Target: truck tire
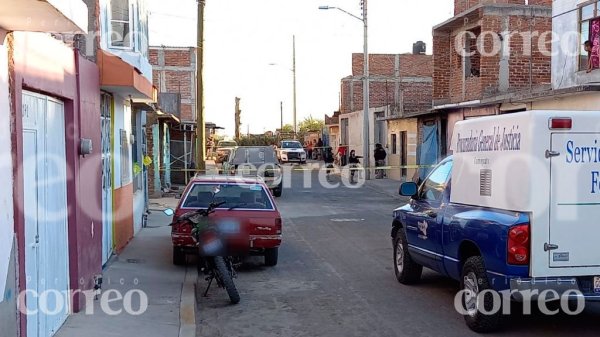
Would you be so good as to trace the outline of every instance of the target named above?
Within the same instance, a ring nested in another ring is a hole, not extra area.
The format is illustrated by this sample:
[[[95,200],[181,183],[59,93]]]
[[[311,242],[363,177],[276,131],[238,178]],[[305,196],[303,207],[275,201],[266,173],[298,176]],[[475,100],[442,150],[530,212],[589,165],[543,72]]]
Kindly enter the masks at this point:
[[[221,281],[223,286],[226,290],[229,296],[231,304],[236,304],[240,302],[240,296],[235,286],[231,273],[228,269],[222,256],[216,256],[214,260],[216,271],[218,275],[217,275]]]
[[[267,266],[276,266],[278,262],[278,248],[268,248],[270,249],[265,249],[264,259],[266,267]]]
[[[419,282],[421,277],[423,267],[412,260],[409,253],[407,240],[403,229],[401,227],[397,232],[394,241],[394,268],[396,277],[399,282],[406,285],[414,284]]]
[[[184,251],[181,248],[177,247],[173,247],[173,264],[178,266],[187,264],[186,263],[186,255]]]
[[[478,295],[485,290],[493,290],[489,283],[487,276],[483,258],[480,256],[474,256],[467,259],[463,266],[460,283],[463,293],[462,302],[463,308],[470,312],[464,315],[465,322],[470,329],[476,332],[481,333],[491,332],[497,330],[500,326],[501,316],[502,312],[501,307],[497,311],[487,315],[481,312],[477,307]],[[487,293],[483,299],[484,311],[489,313],[494,306],[494,300],[492,294]],[[469,296],[468,292],[472,293]]]

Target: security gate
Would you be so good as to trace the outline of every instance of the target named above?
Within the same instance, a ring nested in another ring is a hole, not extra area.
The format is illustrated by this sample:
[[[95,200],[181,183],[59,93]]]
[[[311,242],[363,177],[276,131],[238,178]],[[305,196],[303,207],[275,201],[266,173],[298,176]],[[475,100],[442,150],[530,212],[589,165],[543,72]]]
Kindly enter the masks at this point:
[[[68,293],[69,285],[68,217],[66,183],[66,156],[64,106],[62,102],[49,97],[24,91],[22,99],[23,127],[23,162],[25,233],[26,304],[29,313],[27,317],[27,337],[46,337],[54,335],[67,318],[70,306]]]
[[[102,264],[106,264],[113,251],[112,200],[112,162],[111,139],[111,114],[112,96],[105,94],[101,94],[101,129],[102,173],[102,223],[103,227]]]

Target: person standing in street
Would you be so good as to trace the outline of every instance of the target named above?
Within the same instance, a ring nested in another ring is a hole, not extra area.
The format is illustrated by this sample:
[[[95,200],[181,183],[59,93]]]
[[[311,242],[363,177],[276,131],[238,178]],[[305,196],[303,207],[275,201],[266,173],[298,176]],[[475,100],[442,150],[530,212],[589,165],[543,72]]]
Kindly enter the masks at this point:
[[[355,155],[355,150],[351,150],[350,153],[348,160],[349,167],[350,171],[350,181],[353,185],[356,182],[355,177],[356,173],[359,168],[360,162],[359,158],[362,158],[360,157]]]
[[[334,156],[331,147],[327,147],[324,152],[323,159],[326,166],[326,177],[329,182],[330,178],[330,175],[331,171],[334,167],[333,162],[334,164]]]
[[[346,154],[347,152],[347,147],[344,145],[340,145],[337,150],[337,155],[339,156],[340,160],[340,166],[346,166],[347,160]]]
[[[323,155],[323,154],[324,148],[323,150],[324,144],[321,138],[318,138],[317,147],[317,159],[322,159]]]
[[[380,167],[385,166],[385,161],[387,154],[385,150],[382,145],[378,143],[375,148],[374,154],[375,164],[376,167]],[[383,169],[376,169],[376,179],[380,179],[384,178],[385,174]]]

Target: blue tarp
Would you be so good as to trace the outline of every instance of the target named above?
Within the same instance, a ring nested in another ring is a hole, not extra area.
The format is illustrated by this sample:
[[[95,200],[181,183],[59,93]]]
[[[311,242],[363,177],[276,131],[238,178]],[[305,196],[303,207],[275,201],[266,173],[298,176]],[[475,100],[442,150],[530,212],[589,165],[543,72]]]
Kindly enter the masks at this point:
[[[437,123],[429,126],[424,124],[423,129],[423,143],[421,144],[420,159],[420,165],[433,165],[437,164],[438,158],[438,140]],[[421,168],[419,171],[419,176],[421,180],[424,180],[429,172],[431,171],[431,168]]]

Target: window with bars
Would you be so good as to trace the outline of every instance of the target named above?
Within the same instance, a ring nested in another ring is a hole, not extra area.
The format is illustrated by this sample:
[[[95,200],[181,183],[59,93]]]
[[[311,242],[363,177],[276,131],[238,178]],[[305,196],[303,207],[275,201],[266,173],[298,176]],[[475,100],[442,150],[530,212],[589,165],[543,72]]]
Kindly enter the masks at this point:
[[[600,68],[600,1],[595,0],[580,4],[579,10],[580,30],[580,45],[579,68],[580,71],[598,69]]]

